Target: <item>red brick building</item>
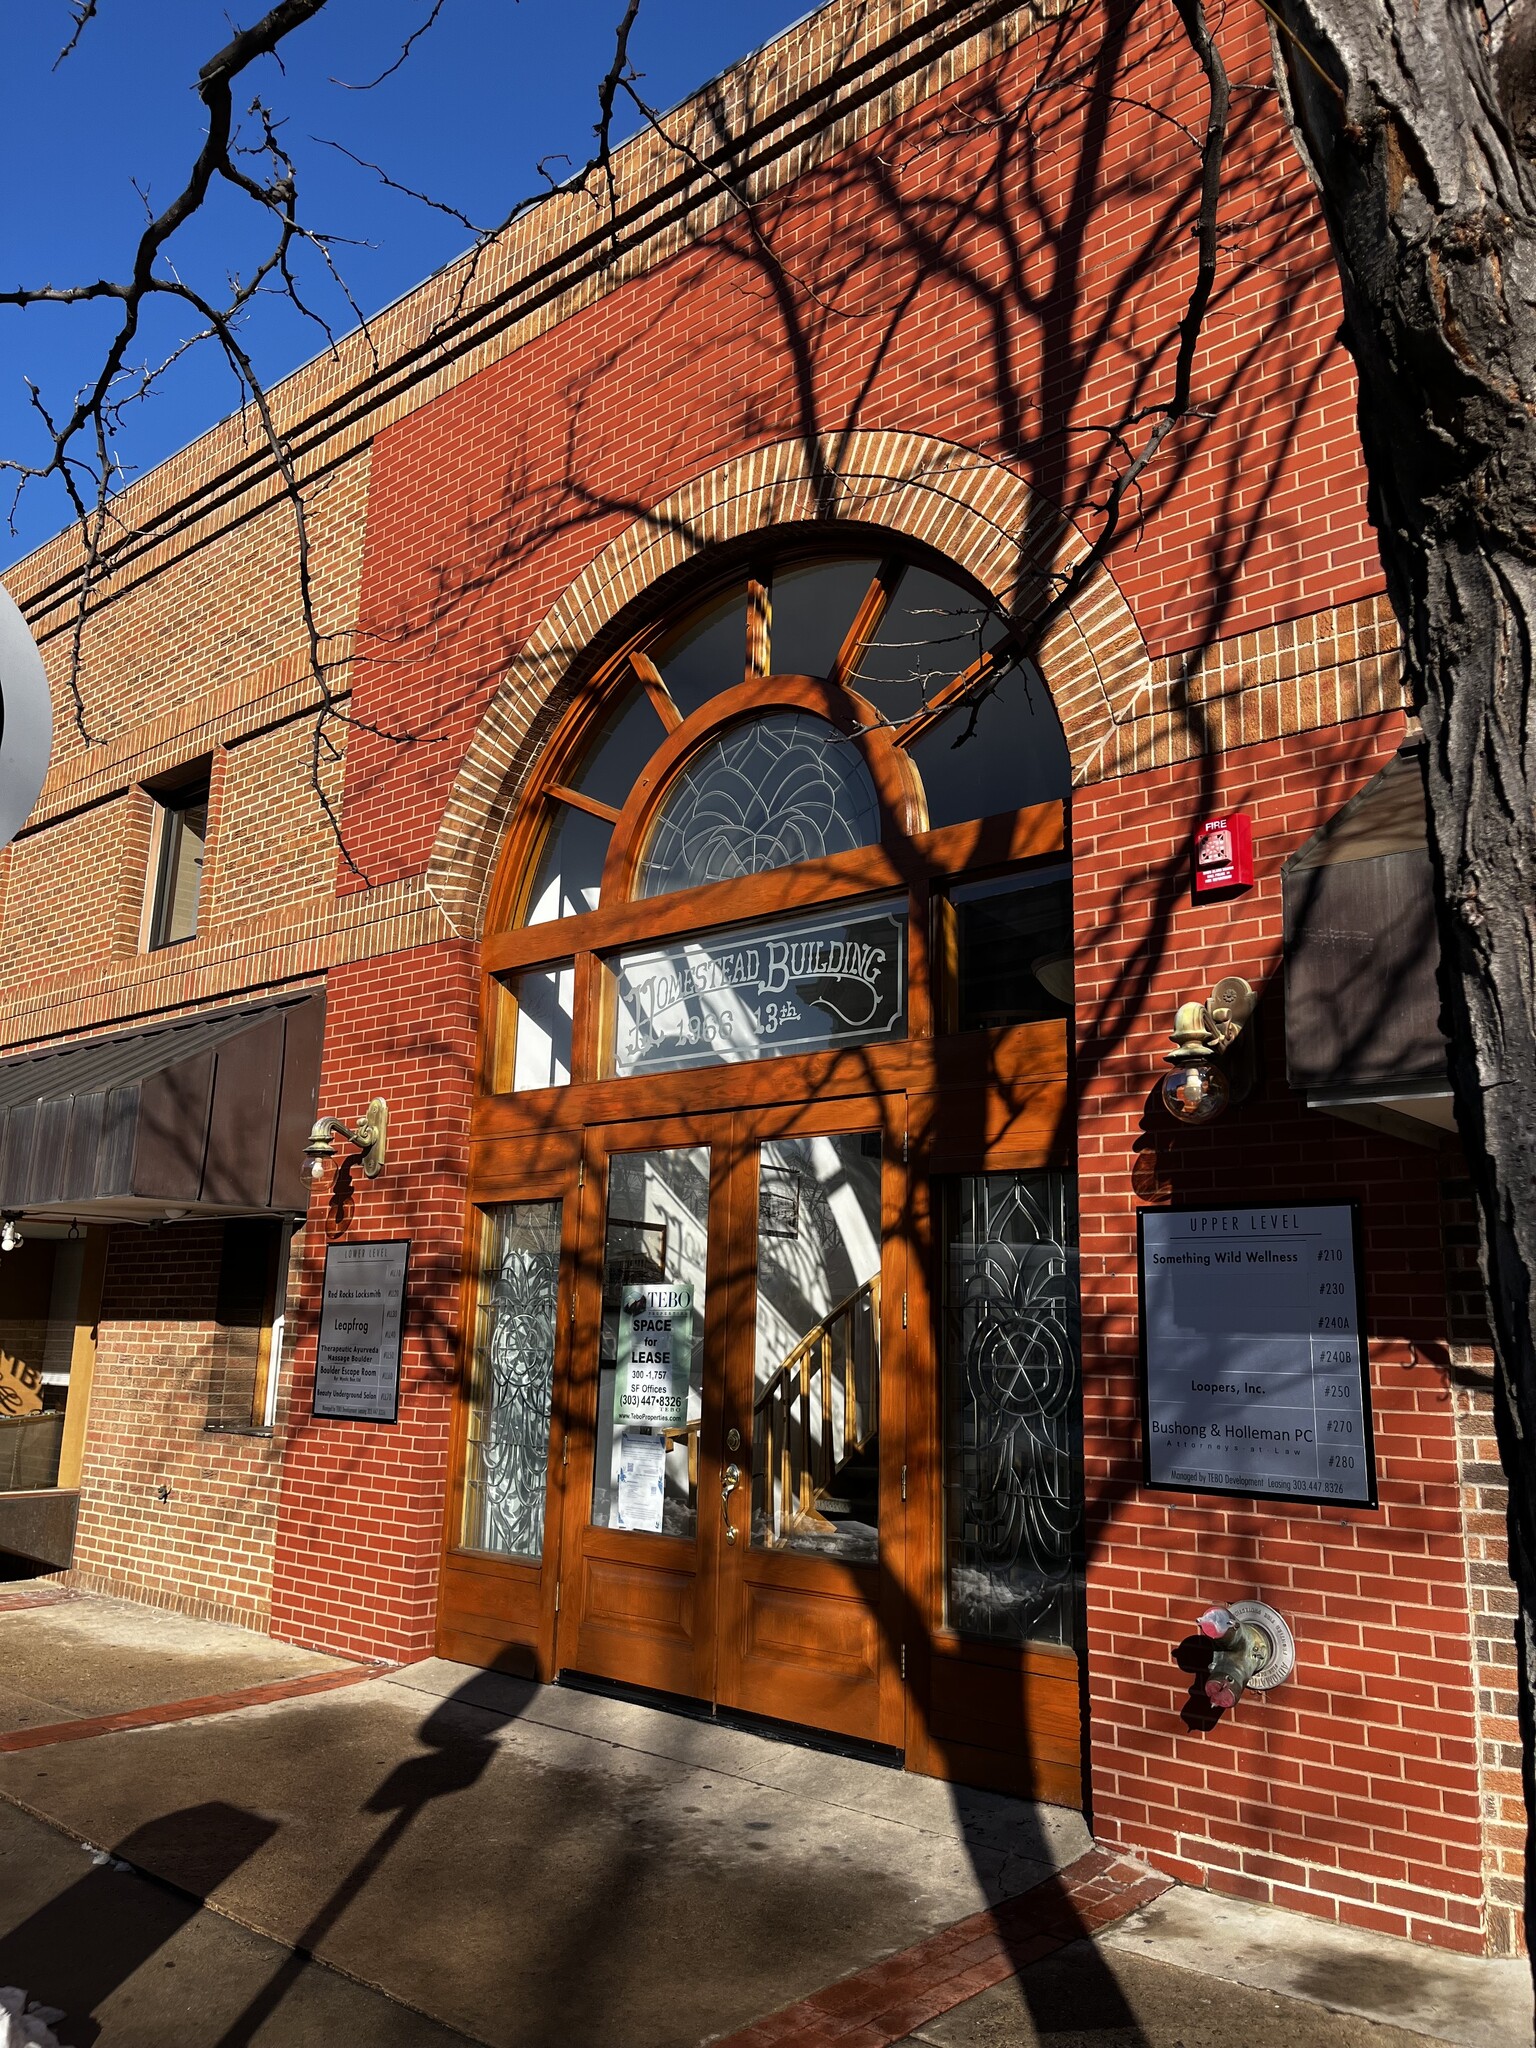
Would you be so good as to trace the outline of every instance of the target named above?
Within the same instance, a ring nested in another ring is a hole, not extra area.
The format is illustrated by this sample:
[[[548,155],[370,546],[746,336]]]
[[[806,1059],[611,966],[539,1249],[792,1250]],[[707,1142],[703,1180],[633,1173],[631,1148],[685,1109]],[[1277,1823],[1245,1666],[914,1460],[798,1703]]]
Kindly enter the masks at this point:
[[[43,799],[4,858],[0,1198],[26,1242],[0,1262],[0,1348],[20,1362],[0,1444],[0,1541],[15,1565],[371,1658],[431,1655],[674,1693],[898,1751],[910,1768],[1086,1804],[1096,1831],[1188,1881],[1474,1952],[1514,1945],[1519,1837],[1508,1588],[1469,1209],[1434,1035],[1413,733],[1371,531],[1326,241],[1276,106],[1263,14],[1235,5],[1219,31],[1235,89],[1218,289],[1195,368],[1207,415],[1169,440],[1123,540],[1022,663],[1002,621],[1027,623],[1094,535],[1119,423],[1159,397],[1189,283],[1200,86],[1171,9],[1067,14],[986,0],[871,7],[836,0],[619,153],[616,220],[565,191],[278,391],[309,505],[321,643],[343,714],[322,718],[298,597],[292,519],[259,441],[232,420],[138,483],[83,633],[84,744],[66,694],[78,551],[66,535],[9,575],[59,687],[58,743]],[[1260,1001],[1221,1065],[1234,1100],[1212,1123],[1180,1122],[1158,1098],[1175,1011],[1236,975]],[[1295,1675],[1216,1712],[1196,1617],[1247,1598],[1277,1608],[1295,1634]],[[1236,812],[1252,824],[1253,885],[1191,893],[1196,828]],[[354,1129],[386,1104],[382,1170],[342,1134],[316,1183],[300,1173],[316,1114]],[[1271,1289],[1273,1261],[1324,1259],[1310,1339]],[[1222,1234],[1259,1249],[1234,1281],[1202,1248]],[[404,1259],[398,1382],[386,1312]]]

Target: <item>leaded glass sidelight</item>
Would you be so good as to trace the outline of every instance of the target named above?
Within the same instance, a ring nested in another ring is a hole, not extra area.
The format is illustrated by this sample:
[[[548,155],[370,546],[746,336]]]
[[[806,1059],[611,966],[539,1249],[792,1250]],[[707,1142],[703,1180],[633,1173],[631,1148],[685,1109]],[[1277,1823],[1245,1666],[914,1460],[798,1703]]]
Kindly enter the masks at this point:
[[[470,1404],[463,1540],[466,1547],[536,1562],[542,1556],[560,1253],[561,1202],[548,1200],[503,1204],[490,1212],[485,1288]]]
[[[874,784],[856,745],[827,721],[808,713],[786,712],[740,722],[717,736],[687,764],[660,810],[638,878],[637,896],[648,898],[707,883],[730,880],[877,843],[880,835],[880,812]]]
[[[1071,1643],[1080,1508],[1078,1473],[1079,1382],[1069,1183],[1061,1174],[1007,1172],[962,1177],[947,1186],[943,1311],[945,1414],[945,1535],[948,1625],[965,1634],[1001,1641]]]

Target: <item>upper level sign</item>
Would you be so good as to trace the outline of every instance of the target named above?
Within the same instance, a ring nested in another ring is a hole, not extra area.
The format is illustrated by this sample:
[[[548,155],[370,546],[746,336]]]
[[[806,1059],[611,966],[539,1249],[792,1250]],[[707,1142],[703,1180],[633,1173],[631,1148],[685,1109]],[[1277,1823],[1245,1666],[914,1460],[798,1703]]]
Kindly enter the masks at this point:
[[[1147,1480],[1158,1487],[1375,1505],[1375,1486],[1365,1348],[1356,1264],[1355,1205],[1339,1203],[1148,1210],[1139,1213],[1141,1309]]]
[[[51,696],[42,660],[25,620],[9,594],[0,585],[0,847],[9,843],[31,812],[43,787],[51,751],[53,722]]]

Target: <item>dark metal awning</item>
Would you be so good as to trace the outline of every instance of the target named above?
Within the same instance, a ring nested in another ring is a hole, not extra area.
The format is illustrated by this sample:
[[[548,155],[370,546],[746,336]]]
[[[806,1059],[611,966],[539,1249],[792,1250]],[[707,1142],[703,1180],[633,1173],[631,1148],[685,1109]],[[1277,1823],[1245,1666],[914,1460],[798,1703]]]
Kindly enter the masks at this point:
[[[215,1214],[294,1212],[304,1208],[303,1151],[316,1110],[324,1008],[324,992],[311,990],[291,998],[201,1014],[125,1035],[81,1041],[0,1063],[0,1210],[101,1220],[157,1220],[168,1212]]]
[[[1301,849],[1284,869],[1286,1050],[1289,1080],[1311,1106],[1398,1136],[1433,1144],[1455,1130],[1445,1042],[1439,1026],[1438,947],[1421,762],[1417,744],[1405,748]]]

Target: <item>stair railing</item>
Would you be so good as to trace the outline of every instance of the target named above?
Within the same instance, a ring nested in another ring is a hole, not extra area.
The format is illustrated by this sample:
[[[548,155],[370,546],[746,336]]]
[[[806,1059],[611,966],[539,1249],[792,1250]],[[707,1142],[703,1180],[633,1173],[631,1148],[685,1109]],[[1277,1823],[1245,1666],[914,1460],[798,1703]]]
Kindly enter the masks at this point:
[[[878,1433],[880,1278],[878,1273],[823,1318],[782,1361],[753,1403],[753,1442],[764,1454],[754,1461],[754,1514],[763,1513],[771,1525],[770,1543],[782,1542],[786,1521],[815,1519],[817,1495],[829,1493],[852,1457],[863,1451]]]

